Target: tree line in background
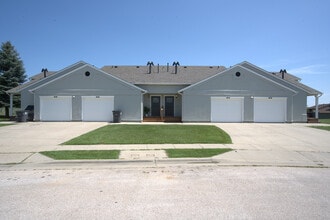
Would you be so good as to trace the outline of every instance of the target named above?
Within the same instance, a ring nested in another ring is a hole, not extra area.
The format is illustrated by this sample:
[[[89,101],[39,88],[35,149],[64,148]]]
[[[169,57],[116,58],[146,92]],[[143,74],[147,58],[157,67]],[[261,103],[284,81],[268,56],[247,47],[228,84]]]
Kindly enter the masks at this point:
[[[23,62],[20,57],[19,54],[9,40],[6,42],[2,43],[0,50],[0,108],[5,108],[5,117],[9,117],[9,110],[10,96],[5,92],[11,89],[20,85],[26,81],[26,77]],[[20,107],[20,96],[14,96],[13,103],[14,107]]]

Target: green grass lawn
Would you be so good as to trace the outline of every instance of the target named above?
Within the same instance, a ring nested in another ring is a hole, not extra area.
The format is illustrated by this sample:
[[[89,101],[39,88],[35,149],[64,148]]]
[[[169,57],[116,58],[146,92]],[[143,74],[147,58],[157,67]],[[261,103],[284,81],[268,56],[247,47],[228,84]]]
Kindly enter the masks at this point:
[[[330,131],[330,126],[310,126],[310,127],[319,129],[323,130]]]
[[[319,119],[319,122],[322,123],[326,124],[330,124],[330,119]]]
[[[64,150],[62,151],[47,151],[39,152],[42,154],[53,159],[58,160],[71,160],[90,159],[118,159],[119,157],[120,151],[118,150],[75,150],[71,151],[69,150]]]
[[[0,127],[6,126],[13,125],[13,123],[0,123]]]
[[[92,159],[96,160],[107,159],[119,159],[120,150],[65,150],[61,151],[44,151],[39,153],[56,160],[88,160]],[[229,148],[225,148],[221,149],[217,148],[215,149],[164,149],[166,153],[169,158],[201,158],[210,157],[231,151],[233,150]]]
[[[95,130],[63,143],[67,145],[84,145],[107,144],[183,144],[206,143],[223,143],[227,144],[232,143],[230,136],[225,132],[216,126],[200,125],[108,125]]]
[[[199,158],[210,157],[231,151],[233,150],[229,148],[224,148],[222,149],[218,148],[216,149],[165,149],[166,153],[169,158]]]

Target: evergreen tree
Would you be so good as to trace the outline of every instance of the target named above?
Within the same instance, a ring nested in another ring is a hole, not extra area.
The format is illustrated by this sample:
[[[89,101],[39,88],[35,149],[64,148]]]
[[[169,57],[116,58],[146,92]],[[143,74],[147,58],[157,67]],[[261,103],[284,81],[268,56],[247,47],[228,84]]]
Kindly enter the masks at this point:
[[[24,68],[23,63],[13,45],[8,41],[1,44],[0,53],[0,108],[5,107],[5,116],[9,118],[9,108],[10,98],[6,91],[18,86],[26,81],[25,69]],[[14,96],[13,103],[15,107],[20,107],[20,97]]]

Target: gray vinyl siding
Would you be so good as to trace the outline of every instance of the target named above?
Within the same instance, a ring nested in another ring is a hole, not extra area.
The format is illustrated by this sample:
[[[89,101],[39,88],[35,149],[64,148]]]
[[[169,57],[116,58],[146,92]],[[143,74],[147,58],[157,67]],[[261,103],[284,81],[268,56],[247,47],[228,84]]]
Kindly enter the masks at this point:
[[[292,112],[292,122],[307,122],[307,94],[303,92],[302,92],[292,97],[292,107],[293,105]]]
[[[21,93],[21,109],[23,110],[29,105],[34,105],[34,95],[27,90],[23,90]]]
[[[85,66],[85,67],[78,69],[67,75],[40,88],[35,90],[35,120],[40,120],[40,96],[72,96],[72,121],[78,121],[82,120],[81,116],[82,108],[81,96],[114,96],[114,110],[118,110],[122,111],[122,121],[142,121],[142,91],[137,88],[133,87],[122,81],[112,77],[107,74],[89,66]],[[85,76],[86,71],[90,71],[90,76]]]

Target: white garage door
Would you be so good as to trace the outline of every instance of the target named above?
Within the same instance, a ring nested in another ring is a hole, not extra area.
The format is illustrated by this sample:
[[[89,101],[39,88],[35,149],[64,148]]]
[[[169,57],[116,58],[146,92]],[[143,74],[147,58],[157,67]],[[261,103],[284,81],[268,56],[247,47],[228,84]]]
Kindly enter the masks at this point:
[[[242,122],[243,120],[243,102],[244,98],[242,97],[211,97],[211,121],[214,122]]]
[[[112,111],[114,110],[114,97],[112,96],[83,96],[82,99],[82,120],[85,121],[109,121],[107,122],[113,121],[113,115]]]
[[[286,102],[287,102],[286,98],[280,97],[275,97],[271,98],[265,97],[255,97],[254,102],[254,122],[285,122],[286,120],[286,111],[287,107]]]
[[[40,99],[40,120],[43,121],[71,121],[72,119],[72,97],[70,96],[41,96]]]

